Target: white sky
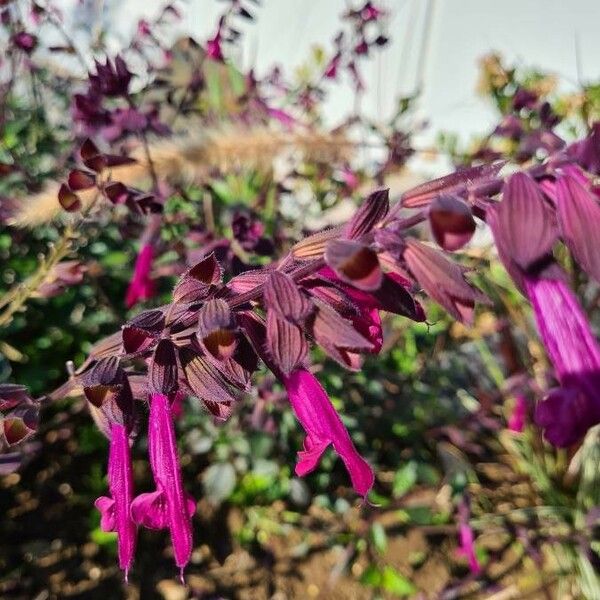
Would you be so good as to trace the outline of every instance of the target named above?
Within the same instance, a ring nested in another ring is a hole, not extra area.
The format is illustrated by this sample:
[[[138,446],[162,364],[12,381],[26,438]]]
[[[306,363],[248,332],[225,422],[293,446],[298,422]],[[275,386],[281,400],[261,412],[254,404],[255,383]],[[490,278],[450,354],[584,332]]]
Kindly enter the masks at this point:
[[[565,86],[572,87],[577,80],[576,44],[579,46],[579,71],[583,80],[600,79],[600,0],[432,0],[433,14],[424,78],[424,89],[419,104],[419,115],[429,120],[431,133],[442,130],[457,132],[464,138],[488,128],[493,123],[493,112],[475,93],[478,57],[491,50],[498,50],[509,60],[555,72],[560,75]],[[238,19],[240,28],[244,33],[241,60],[243,67],[254,66],[259,73],[278,61],[287,71],[305,60],[312,44],[320,44],[327,48],[339,26],[338,16],[351,4],[357,5],[360,0],[262,0],[262,6],[254,9],[258,21],[251,23]],[[361,108],[372,117],[389,116],[397,96],[414,90],[416,68],[428,0],[381,0],[392,15],[388,32],[392,43],[362,67],[369,89]],[[226,5],[216,0],[180,0],[188,15],[181,26],[200,41],[213,33],[217,18]],[[150,18],[165,4],[158,0],[112,0],[117,19],[113,21],[123,33],[131,31],[140,17]],[[331,123],[339,122],[352,106],[350,87],[338,86],[331,94],[326,110]],[[72,5],[77,0],[63,0],[64,6]]]

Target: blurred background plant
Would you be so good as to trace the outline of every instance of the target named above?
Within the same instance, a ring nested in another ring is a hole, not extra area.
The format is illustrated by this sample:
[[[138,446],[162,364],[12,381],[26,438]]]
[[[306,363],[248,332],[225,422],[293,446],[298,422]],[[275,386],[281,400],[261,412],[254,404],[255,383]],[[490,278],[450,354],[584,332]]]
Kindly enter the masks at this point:
[[[284,253],[301,235],[344,222],[361,196],[379,183],[401,193],[404,180],[416,178],[405,165],[418,151],[411,137],[425,125],[413,114],[414,97],[398,98],[398,109],[388,123],[374,123],[359,113],[332,128],[325,125],[319,110],[329,90],[347,76],[358,99],[364,91],[360,65],[387,44],[386,11],[370,1],[347,10],[329,50],[317,48],[293,76],[276,67],[264,78],[243,70],[229,56],[239,39],[238,21],[252,20],[258,11],[255,1],[223,2],[223,13],[210,40],[167,40],[169,28],[183,7],[168,4],[154,21],[140,21],[132,39],[120,49],[121,69],[102,27],[94,29],[85,48],[63,29],[58,8],[43,2],[0,2],[4,48],[0,116],[0,257],[0,380],[27,384],[35,416],[11,420],[2,396],[5,453],[2,457],[0,591],[12,598],[99,597],[146,598],[397,597],[598,598],[599,434],[597,426],[577,448],[553,450],[532,423],[534,401],[546,390],[549,368],[528,307],[500,264],[483,229],[460,257],[493,302],[479,311],[473,328],[465,328],[429,301],[427,323],[413,323],[398,317],[386,317],[384,352],[367,360],[362,372],[349,374],[315,350],[320,379],[358,446],[376,470],[377,482],[370,498],[376,507],[358,505],[333,454],[327,454],[319,471],[303,481],[290,468],[303,439],[279,385],[265,373],[226,423],[217,425],[194,397],[184,401],[178,421],[184,476],[199,502],[195,548],[185,588],[174,581],[168,553],[157,555],[161,533],[143,532],[131,584],[123,587],[115,561],[116,537],[101,530],[93,499],[105,490],[106,441],[93,425],[76,390],[53,392],[85,359],[93,343],[116,330],[142,301],[146,308],[167,303],[176,276],[212,250],[231,277]],[[558,89],[555,76],[506,64],[495,53],[482,59],[480,93],[498,109],[498,127],[465,149],[448,133],[434,150],[463,165],[502,158],[529,165],[586,133],[600,114],[599,84],[587,84],[568,96]],[[148,243],[155,250],[150,274],[156,293],[124,303],[137,254]],[[571,264],[569,272],[591,321],[598,327],[598,288]],[[135,157],[136,164],[115,164],[106,180],[106,155]],[[147,484],[151,476],[146,462],[135,457],[136,478]],[[47,29],[62,38],[61,45],[45,46]],[[90,158],[80,149],[88,137],[98,146]],[[68,189],[59,205],[59,181]],[[5,388],[6,397],[23,391]]]

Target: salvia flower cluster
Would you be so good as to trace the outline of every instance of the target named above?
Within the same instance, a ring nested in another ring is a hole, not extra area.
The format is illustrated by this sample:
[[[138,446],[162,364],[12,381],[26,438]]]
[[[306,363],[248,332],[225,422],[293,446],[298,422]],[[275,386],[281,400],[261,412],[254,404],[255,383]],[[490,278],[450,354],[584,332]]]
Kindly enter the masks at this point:
[[[346,225],[302,239],[280,262],[243,273],[227,281],[213,253],[206,256],[181,276],[173,291],[173,302],[161,308],[143,311],[124,325],[121,332],[98,344],[79,373],[93,418],[110,441],[108,477],[110,494],[97,500],[104,528],[118,533],[120,567],[127,571],[132,567],[137,526],[170,530],[176,564],[182,571],[191,557],[191,520],[196,504],[185,492],[178,460],[172,406],[184,395],[195,395],[218,421],[230,416],[238,394],[248,389],[260,359],[285,387],[292,408],[306,435],[303,448],[298,454],[296,473],[302,477],[314,470],[327,447],[331,446],[343,461],[355,491],[365,499],[374,483],[374,472],[356,448],[330,400],[310,368],[309,344],[318,344],[331,358],[350,370],[359,370],[363,354],[380,352],[383,338],[380,310],[396,314],[418,321],[425,321],[424,311],[412,293],[422,286],[461,321],[471,319],[475,302],[486,298],[467,281],[464,271],[442,252],[407,236],[404,221],[390,213],[387,190],[373,192]],[[135,400],[148,404],[149,460],[155,483],[155,490],[140,492],[134,490],[129,443],[139,428],[140,411]]]
[[[319,345],[327,355],[349,370],[360,370],[363,354],[380,352],[383,340],[381,310],[425,322],[425,313],[413,294],[421,289],[459,321],[472,322],[476,302],[487,302],[486,296],[469,281],[465,268],[451,259],[450,252],[461,248],[473,237],[476,216],[490,225],[500,257],[517,285],[531,302],[542,339],[559,383],[537,407],[535,418],[550,442],[563,447],[578,441],[600,418],[600,346],[552,250],[560,238],[584,270],[598,279],[600,224],[600,207],[592,176],[578,165],[575,153],[591,156],[598,152],[596,128],[588,139],[541,164],[508,176],[502,175],[503,162],[466,169],[405,192],[401,202],[390,209],[387,190],[371,193],[347,224],[304,238],[276,263],[242,273],[228,280],[214,254],[208,254],[181,276],[174,289],[171,304],[142,312],[125,324],[120,332],[98,344],[78,373],[93,417],[110,442],[108,477],[110,495],[97,500],[104,528],[118,533],[120,567],[127,572],[133,564],[137,527],[169,529],[176,563],[182,572],[192,553],[192,518],[196,504],[184,489],[177,451],[172,408],[186,395],[198,397],[217,421],[229,418],[239,393],[248,390],[260,360],[284,386],[293,411],[306,436],[295,468],[300,477],[313,471],[329,445],[341,457],[355,491],[365,499],[374,483],[374,472],[356,448],[333,405],[310,368],[310,344]],[[140,401],[148,405],[149,460],[156,489],[142,492],[134,490],[129,443],[139,429]],[[426,220],[439,249],[410,235],[411,227]],[[472,550],[473,533],[464,522],[460,539],[475,572],[478,566]],[[520,398],[510,429],[522,431],[526,406]],[[132,286],[144,287],[141,251]],[[421,209],[407,218],[400,212],[401,207]]]

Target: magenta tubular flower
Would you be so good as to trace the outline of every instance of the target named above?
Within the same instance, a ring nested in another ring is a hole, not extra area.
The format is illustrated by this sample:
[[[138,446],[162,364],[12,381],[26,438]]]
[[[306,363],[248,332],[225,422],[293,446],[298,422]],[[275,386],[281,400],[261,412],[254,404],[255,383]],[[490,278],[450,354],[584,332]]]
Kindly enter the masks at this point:
[[[535,417],[536,423],[545,429],[544,435],[548,441],[557,446],[566,447],[579,440],[589,428],[600,422],[600,347],[576,298],[566,283],[557,279],[540,279],[526,278],[526,290],[534,309],[539,332],[549,357],[555,368],[561,387],[550,392],[547,398],[537,406]]]
[[[516,433],[520,433],[524,431],[527,413],[527,401],[523,395],[519,394],[516,397],[512,412],[508,420],[508,429]]]
[[[113,531],[117,533],[119,566],[124,571],[126,582],[133,562],[136,544],[137,528],[130,515],[130,508],[133,498],[133,477],[129,444],[128,434],[125,426],[114,422],[110,429],[110,445],[108,471],[110,497],[105,496],[99,497],[94,504],[101,514],[101,527],[103,531]]]
[[[131,506],[131,516],[136,523],[152,529],[168,528],[170,532],[176,565],[180,568],[182,578],[184,569],[190,558],[193,544],[191,519],[195,511],[195,501],[184,491],[177,453],[175,434],[168,397],[154,392],[151,396],[149,420],[148,446],[151,467],[156,485],[156,491],[142,494],[134,499]]]
[[[466,522],[459,525],[459,535],[460,545],[458,551],[459,555],[464,557],[467,559],[471,572],[476,575],[481,572],[481,567],[475,553],[474,540],[474,534],[472,529]]]
[[[535,183],[525,174],[514,174],[504,187],[504,198],[498,206],[488,210],[486,218],[493,232],[500,257],[512,277],[531,302],[542,341],[562,387],[551,391],[547,398],[536,406],[535,422],[544,429],[544,437],[555,446],[565,447],[577,442],[591,427],[600,422],[600,346],[577,299],[565,281],[566,277],[562,270],[552,259],[551,251],[557,235],[554,212],[546,204]],[[577,255],[588,266],[594,264],[593,236],[587,235],[589,223],[582,225],[585,221],[593,221],[593,215],[588,214],[589,198],[577,197],[587,192],[575,178],[568,175],[559,179],[556,188],[556,201],[559,206],[569,201],[583,203],[584,207],[563,207],[566,212],[561,226],[570,236],[564,241],[578,249]]]
[[[154,252],[153,248],[151,244],[146,244],[142,246],[135,263],[133,276],[127,291],[125,302],[127,307],[130,308],[138,302],[149,299],[154,295],[155,289],[154,283],[150,276]]]
[[[304,450],[299,452],[295,471],[298,476],[304,476],[314,470],[327,446],[331,444],[342,459],[350,476],[355,491],[365,498],[374,484],[374,474],[368,463],[357,451],[348,433],[325,391],[316,378],[306,369],[298,369],[283,380],[295,415],[307,434],[304,443]]]

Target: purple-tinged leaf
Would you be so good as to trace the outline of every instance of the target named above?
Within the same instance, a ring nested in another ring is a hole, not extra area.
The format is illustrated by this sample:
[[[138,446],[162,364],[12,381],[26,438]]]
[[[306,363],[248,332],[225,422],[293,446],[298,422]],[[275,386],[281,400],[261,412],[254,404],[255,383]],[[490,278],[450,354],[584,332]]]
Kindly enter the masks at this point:
[[[95,186],[96,181],[94,175],[84,171],[75,169],[70,172],[68,178],[68,185],[72,191],[77,191],[82,190],[89,189]]]
[[[557,209],[560,228],[563,239],[579,264],[588,274],[600,282],[600,205],[594,196],[574,178],[569,175],[559,176],[556,186]]]
[[[371,351],[374,347],[372,342],[364,337],[354,326],[351,321],[343,317],[326,304],[315,298],[314,302],[317,306],[317,311],[311,319],[311,332],[316,341],[321,345],[328,355],[343,366],[352,370],[360,370],[360,356],[353,351]]]
[[[178,369],[177,350],[173,343],[167,339],[162,339],[158,343],[148,366],[148,372],[149,388],[151,393],[168,394],[174,393],[178,387]]]
[[[119,364],[119,359],[114,356],[98,360],[91,368],[82,375],[82,381],[85,395],[88,401],[90,412],[99,429],[109,438],[111,425],[116,423],[126,426],[131,432],[135,418],[135,410],[133,398],[127,377]]]
[[[332,240],[326,245],[325,260],[328,265],[333,268],[341,280],[361,290],[370,291],[378,289],[381,285],[383,274],[376,253],[367,246],[351,240]]]
[[[99,360],[105,358],[114,357],[122,353],[121,347],[123,346],[122,331],[118,331],[102,339],[92,346],[87,359],[77,371],[79,373],[83,373],[86,368],[88,368],[92,361]]]
[[[411,295],[406,288],[405,280],[396,273],[387,273],[384,277],[382,286],[376,291],[373,294],[379,304],[379,309],[388,312],[404,316],[418,322],[423,322],[427,319],[422,306]]]
[[[459,197],[450,195],[442,195],[433,199],[429,209],[429,220],[432,232],[436,241],[444,250],[455,251],[468,243],[475,232],[476,225],[469,205]]]
[[[298,260],[313,260],[323,257],[327,243],[331,240],[341,238],[343,231],[342,226],[338,226],[309,236],[294,245],[291,250],[292,256]]]
[[[83,142],[83,143],[80,149],[80,156],[83,161],[98,155],[100,152],[96,145],[88,138]]]
[[[403,257],[415,278],[430,297],[441,305],[456,319],[468,323],[472,323],[475,301],[486,302],[487,298],[481,291],[473,287],[464,277],[464,269],[457,264],[449,260],[440,252],[416,240],[408,239],[406,248]]]
[[[124,204],[130,196],[130,193],[128,189],[123,183],[119,182],[110,182],[104,186],[103,190],[107,198],[114,204]]]
[[[26,405],[32,404],[32,399],[30,398],[26,387],[21,385],[8,383],[0,384],[0,411],[7,411],[21,404]]]
[[[242,311],[237,314],[237,318],[241,328],[250,343],[256,354],[268,368],[270,370],[275,373],[278,373],[278,368],[273,362],[269,353],[266,351],[267,343],[266,325],[261,317],[251,311]]]
[[[227,383],[215,367],[204,358],[190,351],[182,351],[182,363],[186,378],[187,385],[195,396],[205,401],[209,401],[215,403],[221,403],[230,404],[236,401],[236,397],[231,392]]]
[[[213,286],[219,284],[222,280],[222,270],[213,252],[183,274],[173,291],[173,298],[174,302],[180,302],[189,303],[204,299],[208,296]]]
[[[31,406],[22,406],[16,408],[2,419],[2,424],[4,437],[9,446],[15,445],[32,436],[37,429],[38,423],[38,412],[37,407]]]
[[[128,321],[127,326],[130,326],[150,332],[157,333],[161,332],[165,326],[165,316],[162,310],[153,309],[144,311],[135,316]]]
[[[111,356],[99,360],[92,365],[90,369],[83,374],[83,380],[84,386],[101,385],[106,385],[116,383],[120,383],[119,379],[120,373],[119,358],[115,356]]]
[[[267,311],[267,348],[272,358],[284,375],[291,373],[294,369],[302,364],[306,357],[308,352],[308,344],[301,328],[297,325],[283,318],[274,310],[271,309]]]
[[[240,294],[247,292],[265,283],[270,274],[270,272],[266,269],[254,269],[249,271],[246,271],[234,277],[228,282],[227,287],[231,289],[234,292]]]
[[[59,190],[58,195],[58,199],[61,206],[65,211],[70,212],[76,212],[80,210],[82,206],[81,200],[66,184],[62,184]]]
[[[251,380],[251,375],[258,367],[258,358],[252,346],[244,335],[236,335],[236,347],[232,357],[225,360],[214,360],[215,366],[228,381],[236,387],[242,390],[247,390]],[[207,357],[213,359],[210,353]]]
[[[110,168],[113,167],[128,165],[136,163],[137,161],[131,157],[119,155],[103,154],[102,156],[106,162],[106,166]]]
[[[221,403],[215,402],[211,400],[203,399],[202,401],[204,406],[209,413],[216,419],[220,421],[226,421],[230,417],[232,413],[232,409],[231,404],[227,403]]]
[[[355,330],[350,321],[343,317],[322,301],[315,299],[314,301],[318,309],[315,314],[312,320],[312,329],[315,339],[322,345],[333,345],[340,348],[359,351],[363,351],[371,349],[372,345],[370,341],[363,337],[360,333]]]
[[[300,290],[297,285],[290,276],[278,271],[272,271],[265,284],[263,295],[265,305],[268,310],[274,311],[283,317],[293,322],[298,322],[306,319],[313,310],[313,306],[309,299]]]
[[[106,437],[110,437],[110,428],[113,423],[118,423],[123,424],[132,422],[132,414],[126,414],[121,405],[132,405],[133,401],[131,395],[131,401],[128,395],[128,387],[126,390],[122,384],[109,384],[105,385],[99,384],[84,387],[84,392],[87,400],[90,413],[98,428]]]
[[[456,193],[465,189],[472,184],[495,178],[498,173],[504,165],[506,161],[502,161],[489,164],[481,165],[460,170],[450,174],[426,183],[418,185],[402,194],[401,205],[407,208],[415,208],[427,206],[434,197],[443,194]]]
[[[373,230],[377,224],[383,220],[389,211],[389,189],[382,189],[371,193],[361,205],[346,226],[344,230],[344,237],[351,239],[355,239],[359,238]]]
[[[124,325],[122,331],[122,340],[123,348],[126,354],[134,354],[143,352],[152,347],[155,343],[157,338],[157,334],[146,329],[144,329],[130,325]]]
[[[197,335],[203,346],[212,356],[220,360],[224,360],[232,357],[235,351],[237,344],[236,334],[234,329],[235,325],[234,319],[228,304],[223,299],[214,299],[206,302],[198,312],[198,322]]]
[[[579,165],[587,171],[595,175],[600,175],[600,122],[596,121],[592,127],[591,131],[588,137],[571,145],[567,150],[567,154],[574,157],[578,165]]]
[[[533,266],[551,252],[557,237],[557,231],[555,217],[551,208],[545,203],[543,195],[536,183],[527,175],[523,173],[517,173],[510,177],[504,186],[502,202],[496,207],[498,233],[502,238],[502,244],[514,262],[521,268],[526,270]]]
[[[108,165],[108,161],[102,154],[98,154],[98,155],[90,157],[83,161],[85,166],[97,173],[100,173],[106,169]]]

